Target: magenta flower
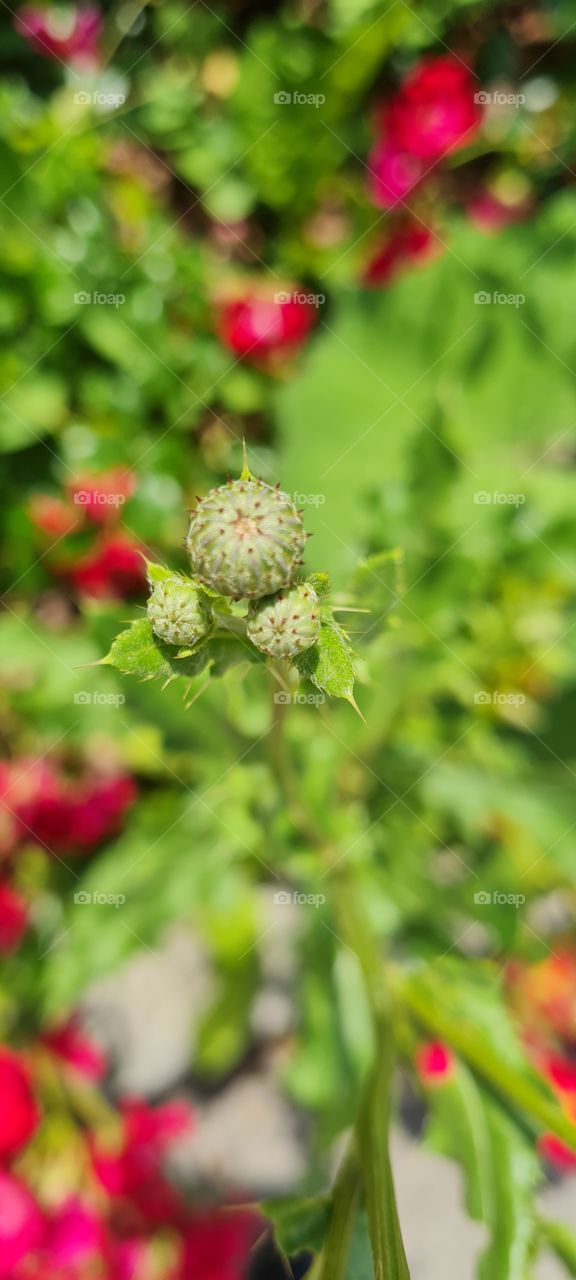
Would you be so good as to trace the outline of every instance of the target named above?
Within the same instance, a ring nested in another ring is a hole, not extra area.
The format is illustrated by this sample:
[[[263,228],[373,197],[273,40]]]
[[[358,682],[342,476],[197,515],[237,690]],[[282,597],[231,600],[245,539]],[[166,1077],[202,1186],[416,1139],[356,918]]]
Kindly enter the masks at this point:
[[[44,1227],[43,1217],[34,1199],[24,1184],[4,1171],[0,1170],[0,1277],[4,1280],[12,1280],[19,1263],[30,1256],[39,1244],[42,1238]]]
[[[421,264],[435,256],[441,247],[432,229],[414,220],[408,220],[395,228],[370,260],[363,273],[362,282],[368,286],[383,286],[389,284],[397,275],[410,266]]]
[[[15,18],[15,28],[22,37],[27,40],[38,53],[86,71],[94,70],[99,64],[101,59],[99,44],[102,27],[101,9],[94,5],[79,7],[69,6],[65,9],[59,8],[40,8],[24,5]]]
[[[391,209],[405,201],[418,185],[424,175],[424,165],[420,159],[406,151],[399,149],[393,139],[386,137],[375,144],[368,158],[369,177],[372,199],[379,208]]]
[[[391,105],[388,117],[388,133],[399,149],[430,163],[437,161],[449,153],[468,144],[480,125],[483,110],[475,99],[475,82],[472,72],[459,61],[450,56],[423,58],[406,77]]]
[[[40,1119],[40,1112],[33,1092],[31,1079],[27,1068],[20,1057],[4,1046],[0,1050],[0,1160],[12,1160],[26,1146],[37,1129]]]
[[[0,954],[7,954],[17,948],[27,928],[27,906],[22,897],[7,883],[0,882]]]
[[[283,291],[273,296],[262,296],[248,293],[243,297],[227,301],[221,309],[218,328],[221,340],[237,356],[258,360],[275,353],[288,354],[304,342],[314,321],[314,307],[302,290],[290,292]]]

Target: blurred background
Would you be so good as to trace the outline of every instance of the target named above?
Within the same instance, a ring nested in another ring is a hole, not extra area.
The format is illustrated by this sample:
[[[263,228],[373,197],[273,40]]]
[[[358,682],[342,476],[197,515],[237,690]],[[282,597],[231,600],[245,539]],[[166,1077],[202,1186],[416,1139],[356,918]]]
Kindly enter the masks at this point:
[[[22,1133],[0,1144],[0,1195],[35,1195],[54,1219],[47,1245],[28,1201],[26,1253],[39,1249],[47,1277],[105,1256],[108,1276],[240,1280],[264,1220],[233,1208],[223,1228],[214,1204],[321,1194],[330,1181],[368,1051],[354,957],[337,943],[316,854],[290,803],[270,739],[270,691],[257,664],[182,688],[128,678],[101,662],[116,634],[146,606],[145,556],[184,571],[188,514],[197,496],[240,472],[244,437],[253,473],[295,495],[311,533],[306,565],[327,572],[344,601],[353,579],[372,618],[349,625],[359,651],[357,696],[366,724],[346,705],[298,705],[286,726],[302,803],[358,878],[369,916],[400,964],[441,961],[489,1041],[499,1051],[505,1010],[571,1117],[576,1119],[575,789],[576,516],[574,502],[576,407],[576,102],[574,8],[567,2],[305,0],[285,4],[127,1],[88,7],[2,5],[0,16],[0,580],[0,1024],[7,1072],[23,1054],[42,1094],[42,1123],[21,1103]],[[399,1079],[394,1152],[405,1241],[415,1280],[472,1276],[486,1231],[464,1217],[461,1182],[439,1119],[425,1123],[425,1102],[447,1065],[433,1058]],[[574,1220],[576,1154],[546,1134],[540,1144],[541,1212]],[[283,1276],[269,1241],[251,1262],[253,1276]],[[20,1250],[0,1236],[0,1275],[20,1277]],[[172,1200],[182,1186],[198,1205],[192,1227]],[[295,1280],[307,1273],[311,1252],[288,1248]],[[544,1255],[535,1272],[541,1280],[561,1274]],[[350,1280],[373,1276],[363,1255]]]

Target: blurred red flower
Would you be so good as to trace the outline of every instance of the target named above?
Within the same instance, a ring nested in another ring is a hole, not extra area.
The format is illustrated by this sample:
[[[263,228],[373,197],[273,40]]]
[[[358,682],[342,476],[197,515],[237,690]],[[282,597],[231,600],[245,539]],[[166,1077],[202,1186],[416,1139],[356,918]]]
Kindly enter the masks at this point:
[[[26,901],[7,883],[1,882],[0,887],[0,953],[5,954],[9,953],[17,948],[26,930],[28,921]]]
[[[99,44],[102,26],[101,10],[92,4],[77,8],[73,6],[46,8],[23,5],[16,16],[14,25],[19,34],[31,44],[36,51],[48,57],[88,70],[96,68],[100,61]]]
[[[225,302],[219,311],[218,331],[221,341],[238,356],[257,360],[274,352],[287,353],[303,343],[315,319],[315,307],[302,292],[289,293],[284,291],[273,296],[249,295]]]
[[[123,1132],[121,1149],[114,1153],[100,1147],[95,1139],[90,1142],[94,1170],[103,1186],[112,1198],[126,1200],[139,1216],[143,1224],[181,1224],[185,1217],[185,1205],[179,1191],[168,1182],[163,1172],[162,1163],[165,1152],[172,1142],[189,1129],[193,1121],[193,1111],[187,1104],[174,1102],[153,1108],[143,1101],[125,1100],[120,1107],[123,1120]]]
[[[0,1159],[9,1160],[15,1157],[30,1140],[37,1129],[40,1119],[40,1111],[34,1095],[30,1075],[21,1058],[3,1045],[0,1049]]]
[[[560,1172],[570,1172],[576,1170],[576,1152],[572,1149],[553,1133],[544,1133],[539,1137],[537,1145],[540,1155],[544,1158],[555,1168]]]
[[[137,798],[135,784],[128,775],[120,774],[108,778],[71,780],[62,776],[45,760],[22,759],[13,763],[0,765],[0,809],[3,803],[16,822],[18,836],[21,840],[34,839],[53,853],[88,852],[118,830],[125,812]]]
[[[4,1171],[0,1170],[0,1277],[11,1280],[19,1263],[30,1256],[41,1240],[44,1225],[42,1215],[33,1197],[24,1184]]]
[[[452,151],[468,144],[479,127],[482,116],[482,108],[475,100],[475,79],[470,69],[454,57],[446,56],[423,58],[405,78],[389,109],[387,124],[387,132],[399,149],[430,163],[436,162]]]
[[[424,174],[424,165],[420,159],[404,150],[399,148],[393,138],[387,136],[376,143],[369,155],[368,161],[371,195],[374,203],[380,208],[391,209],[405,201],[418,185]]]
[[[53,1029],[44,1032],[40,1038],[44,1046],[66,1065],[72,1067],[88,1079],[95,1082],[102,1080],[106,1073],[107,1067],[106,1055],[83,1029],[78,1017],[74,1015],[66,1022]]]
[[[74,585],[79,592],[95,598],[110,598],[125,599],[142,593],[146,588],[146,574],[144,561],[137,543],[130,536],[115,534],[98,542],[87,555],[78,561],[71,571],[70,576]]]
[[[75,510],[61,498],[42,493],[32,494],[28,506],[28,513],[33,523],[41,532],[57,539],[66,536],[79,526],[82,516],[81,509]]]
[[[376,286],[389,284],[404,268],[430,260],[441,248],[437,237],[430,228],[414,220],[410,220],[397,227],[370,260],[364,271],[362,279],[365,285]]]
[[[178,1280],[226,1280],[243,1280],[247,1273],[249,1251],[263,1230],[263,1220],[251,1210],[233,1209],[206,1211],[192,1218],[184,1231],[183,1252],[178,1273]]]
[[[104,524],[118,516],[119,510],[127,499],[133,494],[135,487],[135,479],[133,473],[123,468],[119,467],[99,474],[89,474],[74,480],[66,485],[67,494],[80,515],[95,524]]]
[[[424,1084],[431,1086],[445,1083],[452,1075],[454,1068],[454,1057],[448,1046],[438,1041],[433,1041],[420,1046],[416,1054],[416,1066],[418,1073]]]

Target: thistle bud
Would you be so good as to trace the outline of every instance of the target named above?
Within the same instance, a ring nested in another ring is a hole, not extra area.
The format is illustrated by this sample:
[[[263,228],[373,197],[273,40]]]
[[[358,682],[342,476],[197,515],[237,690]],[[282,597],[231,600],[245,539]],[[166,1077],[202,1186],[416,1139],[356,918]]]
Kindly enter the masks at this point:
[[[321,626],[320,607],[317,595],[309,584],[303,583],[252,606],[247,626],[247,635],[257,649],[275,658],[290,658],[311,647],[318,638]]]
[[[194,584],[175,575],[157,583],[148,601],[147,610],[149,620],[156,635],[167,643],[178,645],[194,645],[210,631],[212,624],[212,613],[209,601],[205,594]]]
[[[306,537],[301,518],[289,496],[261,481],[253,478],[242,478],[211,491],[200,503],[191,520],[187,541],[187,548],[194,574],[200,581],[223,595],[235,598],[261,598],[289,585],[293,578],[304,549]]]

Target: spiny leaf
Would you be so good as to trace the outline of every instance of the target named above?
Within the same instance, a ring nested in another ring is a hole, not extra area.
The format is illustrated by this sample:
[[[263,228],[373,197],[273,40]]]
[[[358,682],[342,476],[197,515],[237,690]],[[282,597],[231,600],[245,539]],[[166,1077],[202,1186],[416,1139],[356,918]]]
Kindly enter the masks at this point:
[[[354,670],[352,660],[352,652],[343,630],[334,624],[322,623],[320,637],[314,646],[294,658],[294,664],[302,675],[311,681],[320,691],[332,696],[346,699],[358,710],[353,696],[354,680]]]
[[[101,660],[101,664],[114,666],[123,673],[135,675],[142,680],[161,678],[165,681],[180,675],[195,676],[207,665],[209,658],[206,644],[199,646],[197,650],[181,660],[178,655],[182,651],[165,643],[154,634],[151,625],[147,619],[142,619],[133,623],[129,628],[118,635],[113,642],[109,654]]]
[[[323,572],[309,574],[306,579],[307,583],[311,586],[320,600],[324,599],[328,595],[330,588],[330,579],[328,574]]]
[[[148,620],[140,619],[116,637],[107,656],[100,660],[100,664],[113,666],[126,675],[135,675],[141,680],[162,679],[165,686],[178,677],[194,678],[208,667],[212,676],[221,676],[232,667],[247,661],[257,662],[263,660],[261,655],[232,632],[212,636],[192,649],[167,644],[155,635]]]

